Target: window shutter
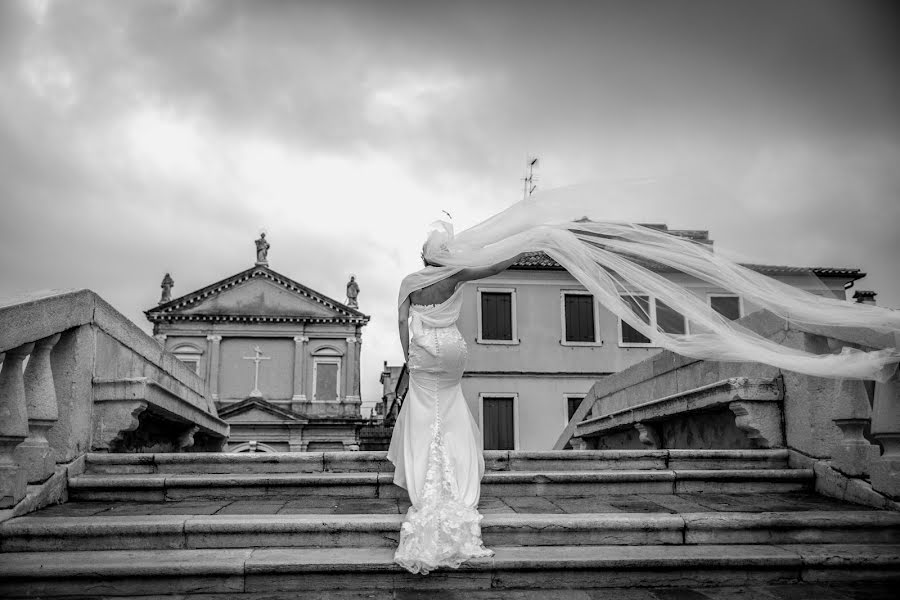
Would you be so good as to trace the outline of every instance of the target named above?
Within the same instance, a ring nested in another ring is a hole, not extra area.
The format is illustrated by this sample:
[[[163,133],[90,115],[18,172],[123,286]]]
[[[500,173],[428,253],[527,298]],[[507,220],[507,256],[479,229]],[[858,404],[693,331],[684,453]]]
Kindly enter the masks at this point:
[[[565,341],[570,342],[596,342],[594,323],[593,296],[581,294],[565,294],[564,299],[565,321]]]
[[[650,324],[650,311],[649,296],[633,295],[635,296],[622,296],[623,299],[645,323]],[[640,333],[623,320],[621,324],[622,332],[622,343],[629,343],[646,344],[650,343],[650,339]]]
[[[686,333],[685,319],[683,315],[660,300],[656,299],[656,311],[657,325],[663,332],[671,334],[680,334],[682,335]]]
[[[481,292],[482,321],[482,339],[491,340],[512,340],[512,303],[511,292]]]
[[[737,296],[714,296],[710,298],[710,304],[711,308],[727,319],[732,320],[740,319],[740,298]]]

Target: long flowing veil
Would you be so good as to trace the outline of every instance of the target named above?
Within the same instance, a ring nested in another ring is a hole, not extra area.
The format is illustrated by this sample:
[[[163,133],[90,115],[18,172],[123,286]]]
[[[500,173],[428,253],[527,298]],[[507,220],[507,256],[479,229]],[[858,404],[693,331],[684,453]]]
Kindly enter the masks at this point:
[[[460,269],[493,265],[528,251],[542,251],[566,269],[606,308],[650,340],[651,344],[693,358],[730,361],[755,361],[815,376],[885,380],[895,373],[900,354],[895,347],[866,352],[845,347],[839,354],[818,355],[783,346],[721,316],[694,293],[659,273],[665,270],[683,273],[741,297],[788,320],[799,324],[857,327],[900,333],[900,311],[815,295],[766,276],[716,254],[711,247],[655,229],[631,223],[592,220],[592,216],[603,208],[603,198],[595,194],[585,198],[562,189],[533,196],[454,236],[452,224],[440,221],[434,223],[423,250],[424,258],[444,266],[427,268],[407,278],[401,286],[400,301],[411,291],[449,276]],[[668,333],[651,324],[646,307],[632,299],[637,295],[652,297],[684,316],[690,324],[690,334]]]

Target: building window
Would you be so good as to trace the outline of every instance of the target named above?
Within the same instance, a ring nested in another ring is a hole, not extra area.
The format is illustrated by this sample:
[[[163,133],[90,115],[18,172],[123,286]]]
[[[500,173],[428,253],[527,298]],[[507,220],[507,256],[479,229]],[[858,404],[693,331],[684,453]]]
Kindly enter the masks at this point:
[[[565,394],[566,410],[566,418],[565,423],[568,424],[572,418],[585,397],[585,394]]]
[[[199,359],[179,358],[179,360],[195,373],[199,375]]]
[[[593,344],[597,343],[598,316],[597,305],[591,293],[574,291],[562,291],[562,318],[563,336],[562,341],[563,345]]]
[[[517,344],[516,311],[516,298],[515,289],[491,288],[478,288],[478,335],[477,342],[482,343],[507,344]]]
[[[655,312],[656,322],[659,328],[664,332],[670,334],[682,335],[686,333],[686,320],[684,316],[657,298],[655,301]]]
[[[657,328],[665,333],[679,335],[687,334],[687,323],[685,317],[680,313],[660,300],[646,295],[626,295],[621,297],[642,320],[653,328]],[[620,345],[625,347],[632,346],[651,346],[651,340],[620,319]]]
[[[485,450],[515,450],[517,446],[517,399],[516,394],[510,395],[480,395],[481,407],[481,425]]]
[[[622,296],[622,298],[629,306],[646,324],[651,324],[650,303],[650,296],[634,295]],[[651,340],[620,319],[620,341],[621,345],[649,345]]]
[[[264,453],[273,453],[278,451],[271,446],[257,441],[248,441],[250,442],[243,443],[229,450],[229,452],[236,453],[255,453],[259,452]]]
[[[315,401],[338,401],[340,394],[340,381],[341,361],[339,357],[315,357],[313,368],[313,397]]]
[[[709,294],[709,304],[712,309],[727,319],[732,320],[740,319],[743,315],[742,301],[740,297],[735,295],[715,294]]]

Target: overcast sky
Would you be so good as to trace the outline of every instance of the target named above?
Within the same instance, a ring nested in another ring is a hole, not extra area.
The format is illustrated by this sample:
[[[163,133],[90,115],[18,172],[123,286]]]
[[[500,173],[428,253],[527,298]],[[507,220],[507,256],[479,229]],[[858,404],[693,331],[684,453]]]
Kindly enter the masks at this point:
[[[879,291],[878,303],[900,308],[900,21],[891,1],[845,0],[574,2],[245,2],[81,1],[0,3],[0,296],[47,288],[91,288],[149,332],[142,311],[156,304],[162,274],[171,272],[178,296],[253,266],[255,237],[266,230],[272,268],[340,301],[350,272],[359,279],[361,308],[373,317],[363,336],[363,399],[368,404],[378,399],[381,363],[403,360],[396,334],[395,299],[401,276],[417,267],[426,226],[447,210],[460,230],[519,200],[526,156],[540,156],[539,188],[646,179],[663,191],[654,200],[608,202],[592,217],[667,223],[673,228],[708,229],[716,244],[757,263],[860,267],[870,275],[856,287]]]

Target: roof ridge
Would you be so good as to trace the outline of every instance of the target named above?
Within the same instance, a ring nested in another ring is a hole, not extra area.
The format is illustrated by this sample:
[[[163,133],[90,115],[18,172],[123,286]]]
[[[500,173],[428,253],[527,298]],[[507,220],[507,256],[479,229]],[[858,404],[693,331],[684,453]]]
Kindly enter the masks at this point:
[[[757,271],[808,272],[825,275],[834,274],[852,276],[859,279],[867,275],[857,267],[807,266],[772,265],[757,263],[738,263],[742,266]],[[511,268],[539,269],[543,268],[565,270],[562,266],[543,251],[535,251],[525,253]]]

